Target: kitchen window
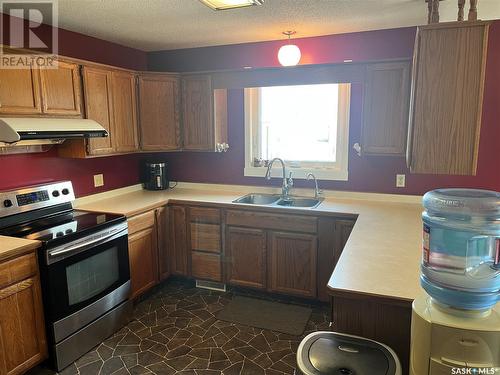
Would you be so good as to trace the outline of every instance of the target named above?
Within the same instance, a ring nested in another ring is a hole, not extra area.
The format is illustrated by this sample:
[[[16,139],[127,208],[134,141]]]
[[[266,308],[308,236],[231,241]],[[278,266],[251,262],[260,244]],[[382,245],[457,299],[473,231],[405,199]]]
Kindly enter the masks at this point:
[[[277,157],[284,159],[288,170],[293,172],[293,178],[305,178],[310,171],[319,179],[334,180],[348,180],[348,138],[350,95],[350,84],[314,84],[312,85],[282,86],[251,88],[245,89],[245,176],[265,176],[267,161]],[[281,171],[278,164],[273,166],[272,177],[281,177]]]

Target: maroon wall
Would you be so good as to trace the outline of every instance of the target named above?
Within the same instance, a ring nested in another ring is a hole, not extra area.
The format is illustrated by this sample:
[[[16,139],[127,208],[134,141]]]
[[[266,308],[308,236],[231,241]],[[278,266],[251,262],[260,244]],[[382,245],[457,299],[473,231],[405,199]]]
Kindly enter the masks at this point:
[[[0,190],[58,180],[69,180],[73,181],[77,196],[80,196],[139,183],[138,166],[142,155],[132,155],[82,160],[66,159],[57,157],[56,149],[53,149],[47,153],[16,155],[0,156]],[[141,51],[62,29],[58,29],[59,54],[131,69],[147,70],[147,54]],[[93,174],[104,173],[105,187],[93,188]],[[48,30],[49,26],[43,25],[44,31]],[[7,16],[2,13],[2,22]]]
[[[490,29],[489,48],[486,72],[486,81],[478,167],[476,176],[414,175],[410,175],[406,167],[404,158],[386,157],[358,157],[351,148],[349,157],[349,182],[322,181],[322,188],[385,193],[420,194],[435,188],[457,186],[500,190],[500,174],[498,148],[500,137],[500,68],[500,21],[496,21]],[[185,153],[168,155],[172,178],[180,181],[218,183],[264,185],[268,183],[262,178],[243,177],[244,157],[244,107],[242,90],[229,90],[229,135],[230,151],[225,154]],[[416,28],[397,29],[300,39],[294,41],[300,48],[303,54],[302,63],[312,64],[341,62],[346,59],[361,61],[412,57]],[[244,66],[261,67],[279,66],[276,56],[282,41],[266,42],[149,53],[148,63],[151,70],[179,71],[195,71],[240,68]],[[350,145],[360,141],[362,98],[362,85],[355,84],[352,88],[350,127]],[[406,188],[395,188],[395,176],[399,173],[407,174]],[[310,186],[303,181],[298,181],[297,186]],[[278,185],[279,181],[275,179],[274,184]]]

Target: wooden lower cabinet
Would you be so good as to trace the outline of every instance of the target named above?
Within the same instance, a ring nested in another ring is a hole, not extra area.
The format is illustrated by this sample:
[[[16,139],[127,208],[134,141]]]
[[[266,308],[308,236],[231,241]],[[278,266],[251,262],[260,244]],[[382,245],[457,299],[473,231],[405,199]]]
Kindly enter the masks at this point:
[[[332,299],[332,331],[355,335],[368,338],[386,344],[394,350],[400,359],[404,375],[409,371],[411,325],[412,302],[364,295],[353,293],[339,293],[335,293]]]
[[[317,293],[316,288],[316,267],[317,245],[317,237],[313,235],[284,232],[270,232],[268,241],[269,255],[269,291],[308,297],[316,297]]]
[[[157,245],[156,231],[154,226],[130,235],[129,240],[129,252],[131,283],[131,297],[134,298],[143,293],[155,285],[158,281],[157,252],[158,252]]]
[[[156,210],[156,220],[158,252],[158,265],[159,279],[160,281],[164,280],[170,276],[169,258],[168,245],[168,232],[169,228],[168,223],[168,207],[162,207]]]
[[[168,242],[170,258],[170,270],[171,274],[189,276],[189,256],[187,238],[187,228],[186,207],[173,205],[169,207],[169,238]]]
[[[191,252],[191,276],[196,279],[208,280],[218,282],[222,282],[222,272],[221,259],[220,255],[195,251]]]
[[[32,253],[0,264],[2,275],[0,279],[0,374],[22,374],[44,360],[47,356],[47,349],[41,292],[36,255]]]
[[[229,284],[260,289],[265,289],[267,285],[266,279],[267,271],[266,231],[260,229],[231,227],[226,228],[226,250],[225,255],[226,263],[226,280]]]

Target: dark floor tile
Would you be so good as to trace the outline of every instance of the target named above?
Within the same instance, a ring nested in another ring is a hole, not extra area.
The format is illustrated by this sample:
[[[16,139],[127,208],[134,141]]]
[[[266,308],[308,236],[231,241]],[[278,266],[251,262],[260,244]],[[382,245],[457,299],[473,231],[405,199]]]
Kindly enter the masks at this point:
[[[158,375],[168,375],[175,374],[176,370],[169,366],[164,362],[161,362],[148,366],[147,365],[147,369]]]
[[[184,355],[186,356],[176,357],[178,358],[169,359],[165,361],[168,365],[172,367],[178,371],[185,369],[187,366],[195,360],[195,357],[188,355]]]
[[[84,375],[94,375],[99,374],[99,372],[103,364],[103,360],[97,360],[99,361],[92,362],[78,368],[79,374]]]
[[[241,372],[243,365],[243,361],[239,362],[238,362],[232,365],[228,368],[224,370],[224,375],[237,375],[241,374]]]
[[[150,351],[143,351],[145,352],[138,353],[138,364],[146,367],[147,366],[158,363],[163,361],[164,358]]]
[[[114,357],[105,361],[101,369],[101,374],[106,375],[111,374],[119,370],[120,369],[125,367],[124,363],[122,361],[119,357]]]
[[[257,365],[257,364],[250,360],[246,359],[244,362],[243,367],[241,373],[247,375],[265,375],[265,373],[264,369]]]

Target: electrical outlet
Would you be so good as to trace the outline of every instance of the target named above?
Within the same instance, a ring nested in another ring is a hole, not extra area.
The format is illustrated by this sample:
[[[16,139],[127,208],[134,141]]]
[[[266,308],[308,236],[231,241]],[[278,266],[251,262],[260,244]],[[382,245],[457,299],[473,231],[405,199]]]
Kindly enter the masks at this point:
[[[93,176],[94,180],[94,187],[100,187],[104,185],[104,179],[103,174],[98,174]]]
[[[396,177],[396,187],[405,187],[405,174],[397,174]]]

